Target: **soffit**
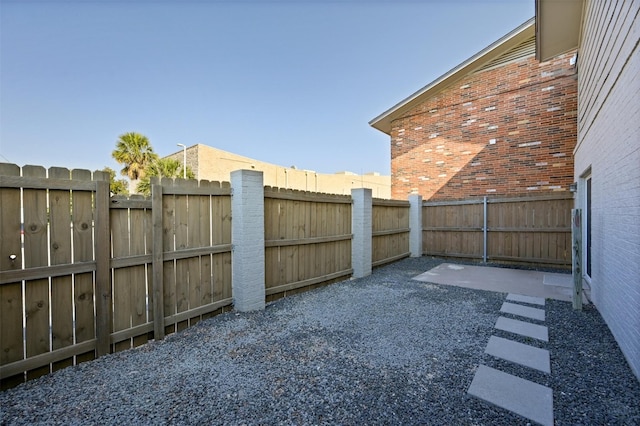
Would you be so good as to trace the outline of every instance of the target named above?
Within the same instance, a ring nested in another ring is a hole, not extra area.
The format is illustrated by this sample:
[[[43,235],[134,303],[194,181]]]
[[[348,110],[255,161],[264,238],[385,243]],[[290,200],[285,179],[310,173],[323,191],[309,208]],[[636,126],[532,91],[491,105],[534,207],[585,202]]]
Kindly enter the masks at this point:
[[[536,0],[536,58],[542,62],[547,61],[556,56],[578,48],[580,35],[580,30],[582,18],[583,0]]]

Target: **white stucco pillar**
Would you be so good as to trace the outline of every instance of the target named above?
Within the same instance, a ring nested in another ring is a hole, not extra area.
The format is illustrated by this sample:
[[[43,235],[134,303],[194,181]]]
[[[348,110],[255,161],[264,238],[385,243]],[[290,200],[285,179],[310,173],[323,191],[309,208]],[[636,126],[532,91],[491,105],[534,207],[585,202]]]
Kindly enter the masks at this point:
[[[241,312],[265,309],[265,255],[264,232],[264,197],[263,172],[248,170],[231,171],[232,202],[232,291],[234,308]]]
[[[410,227],[409,246],[411,257],[422,257],[422,251],[422,196],[417,194],[413,194],[409,196],[410,207],[409,224]]]
[[[353,234],[352,247],[352,258],[353,278],[360,278],[370,275],[372,271],[372,192],[370,188],[359,188],[352,189],[351,193],[353,202],[352,207],[352,230]]]

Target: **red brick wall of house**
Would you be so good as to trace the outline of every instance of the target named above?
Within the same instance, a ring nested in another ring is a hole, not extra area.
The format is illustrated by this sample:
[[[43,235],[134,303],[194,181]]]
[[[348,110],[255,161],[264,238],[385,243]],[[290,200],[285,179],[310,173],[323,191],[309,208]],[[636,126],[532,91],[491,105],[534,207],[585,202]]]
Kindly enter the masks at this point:
[[[422,103],[392,123],[391,140],[392,198],[406,199],[409,194],[418,193],[426,200],[462,199],[477,196],[511,196],[532,195],[557,191],[567,191],[573,180],[573,152],[577,138],[577,76],[575,67],[569,64],[574,52],[557,57],[551,61],[540,63],[531,56],[496,68],[474,73]]]

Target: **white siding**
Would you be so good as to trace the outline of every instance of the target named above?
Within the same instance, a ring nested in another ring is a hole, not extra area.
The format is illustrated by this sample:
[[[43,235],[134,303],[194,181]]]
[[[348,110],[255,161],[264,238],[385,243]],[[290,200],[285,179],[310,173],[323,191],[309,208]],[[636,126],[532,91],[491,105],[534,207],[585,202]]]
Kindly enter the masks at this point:
[[[578,61],[579,88],[578,111],[578,142],[575,154],[575,177],[577,181],[590,167],[592,179],[592,266],[591,283],[593,300],[614,335],[637,377],[640,378],[640,58],[639,51],[640,29],[640,0],[587,1]],[[578,193],[584,196],[583,184]]]

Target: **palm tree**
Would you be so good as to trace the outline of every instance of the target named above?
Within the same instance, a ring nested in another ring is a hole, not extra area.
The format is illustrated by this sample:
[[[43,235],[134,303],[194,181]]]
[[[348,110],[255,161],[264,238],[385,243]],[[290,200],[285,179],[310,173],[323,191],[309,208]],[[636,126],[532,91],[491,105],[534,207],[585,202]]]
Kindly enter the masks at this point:
[[[171,158],[160,158],[152,162],[146,170],[146,174],[140,181],[136,188],[137,192],[150,196],[151,190],[150,177],[183,178],[183,167],[182,163],[175,159]],[[195,175],[191,169],[187,166],[186,174],[188,179],[194,179]]]
[[[130,189],[137,187],[137,182],[145,176],[147,167],[155,161],[158,157],[153,150],[148,138],[140,133],[132,132],[121,134],[116,143],[116,148],[112,153],[112,157],[119,163],[123,165],[121,172],[122,176],[127,176],[130,180]]]

